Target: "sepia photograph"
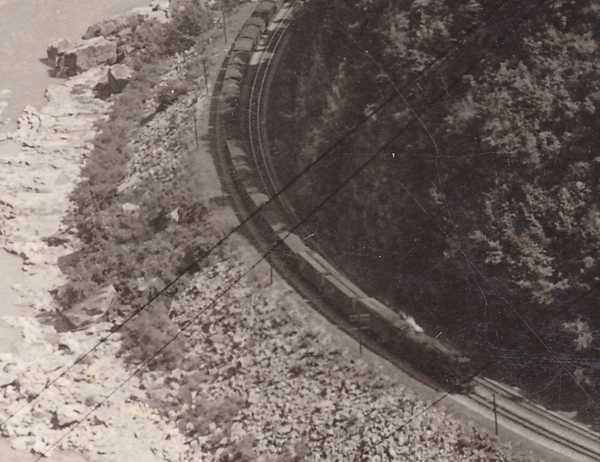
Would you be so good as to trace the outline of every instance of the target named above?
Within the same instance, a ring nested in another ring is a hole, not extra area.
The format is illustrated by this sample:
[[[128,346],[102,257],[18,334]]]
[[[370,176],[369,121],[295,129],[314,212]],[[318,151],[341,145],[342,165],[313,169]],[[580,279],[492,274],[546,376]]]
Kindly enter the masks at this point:
[[[600,0],[0,0],[0,462],[600,462]]]

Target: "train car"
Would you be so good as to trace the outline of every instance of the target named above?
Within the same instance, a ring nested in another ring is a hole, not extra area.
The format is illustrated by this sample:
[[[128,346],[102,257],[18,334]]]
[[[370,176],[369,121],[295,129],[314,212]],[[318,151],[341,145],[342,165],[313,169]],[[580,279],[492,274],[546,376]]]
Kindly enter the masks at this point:
[[[257,25],[251,24],[245,24],[240,31],[238,37],[242,38],[246,38],[252,40],[255,46],[259,40],[262,33],[260,29]]]
[[[256,17],[250,17],[245,23],[245,25],[250,25],[258,27],[261,33],[265,31],[267,26],[267,24],[264,19],[258,16],[254,16]]]
[[[228,62],[228,66],[238,66],[242,73],[245,73],[248,62],[245,58],[246,58],[243,54],[238,56],[238,55],[232,52],[230,52]]]
[[[229,79],[223,81],[221,92],[221,109],[225,122],[228,127],[232,127],[232,124],[235,125],[236,116],[239,110],[240,90],[240,83],[235,80]]]
[[[322,295],[325,300],[342,316],[349,320],[359,314],[367,320],[368,330],[390,349],[409,362],[442,388],[459,393],[468,392],[474,369],[473,363],[458,351],[417,329],[406,316],[403,317],[375,299],[367,296],[350,282],[339,278],[335,269],[324,259],[305,245],[297,235],[278,232],[275,225],[281,217],[268,210],[274,216],[262,217],[256,222],[264,236],[270,236],[273,240],[286,236],[286,242],[277,248],[277,252],[299,274]],[[277,3],[271,0],[263,0],[255,9],[252,15],[242,28],[232,47],[223,80],[221,105],[226,133],[234,139],[240,139],[240,130],[239,110],[242,81],[252,54],[262,34],[277,11]],[[247,194],[248,206],[253,210],[268,201],[268,197],[253,185],[255,172],[246,152],[228,140],[232,168],[238,181],[243,183]]]
[[[244,67],[238,63],[232,63],[227,65],[224,77],[225,80],[232,80],[241,81],[245,73]]]
[[[268,0],[263,0],[255,9],[251,16],[263,19],[268,25],[271,19],[275,14],[277,10],[277,6],[275,2]]]
[[[239,37],[234,43],[232,47],[231,53],[235,60],[239,60],[246,64],[250,61],[251,55],[254,49],[255,43],[251,39],[243,37]]]

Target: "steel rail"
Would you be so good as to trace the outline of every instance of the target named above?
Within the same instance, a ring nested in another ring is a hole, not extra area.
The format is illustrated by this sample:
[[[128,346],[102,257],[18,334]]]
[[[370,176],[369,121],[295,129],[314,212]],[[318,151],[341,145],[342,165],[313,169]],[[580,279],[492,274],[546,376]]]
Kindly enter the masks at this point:
[[[286,24],[291,16],[296,1],[285,4],[273,22],[275,29],[261,40],[261,47],[256,50],[260,55],[259,61],[250,89],[249,102],[247,111],[248,119],[247,134],[250,151],[266,193],[270,198],[274,195],[280,182],[270,159],[271,155],[262,155],[266,152],[271,152],[266,134],[266,123],[263,113],[266,108],[271,81],[275,70],[279,52],[283,47],[285,41],[288,36]],[[300,221],[288,200],[283,195],[278,198],[282,212],[295,222]],[[260,126],[259,131],[255,128]]]
[[[477,377],[473,380],[474,388],[466,395],[450,394],[447,399],[492,421],[494,417],[494,409],[498,416],[500,428],[521,434],[527,440],[577,462],[600,461],[600,435],[585,426],[546,409],[528,400],[507,386],[485,377]],[[261,38],[259,46],[254,52],[251,59],[254,68],[251,72],[248,107],[240,109],[247,115],[246,125],[248,146],[264,191],[270,198],[278,190],[279,182],[270,160],[269,144],[266,129],[265,113],[270,85],[277,70],[276,60],[285,42],[288,22],[293,10],[293,2],[285,2],[285,6],[275,20],[266,35]],[[356,330],[337,314],[335,309],[329,309],[314,288],[310,288],[296,276],[277,255],[271,255],[269,260],[289,283],[318,311],[352,337],[359,341],[376,354],[390,361],[405,373],[430,387],[436,387],[427,377]],[[218,119],[218,110],[214,110],[212,126],[216,152],[224,144],[222,128]],[[220,158],[218,168],[228,185],[231,192],[240,187],[230,173],[228,168]],[[295,213],[287,200],[278,197],[278,203],[286,216],[296,218]],[[254,228],[249,232],[252,243],[260,248],[265,248],[265,242],[261,242],[260,229]],[[240,216],[248,215],[244,201],[233,195],[235,212]],[[219,90],[219,81],[214,89],[217,95]],[[220,76],[221,82],[224,74],[224,69]]]

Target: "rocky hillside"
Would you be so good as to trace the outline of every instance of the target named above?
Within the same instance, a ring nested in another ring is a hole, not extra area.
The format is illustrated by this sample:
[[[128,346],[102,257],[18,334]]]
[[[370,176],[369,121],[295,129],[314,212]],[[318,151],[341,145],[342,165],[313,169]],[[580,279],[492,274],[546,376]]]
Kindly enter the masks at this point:
[[[599,243],[597,181],[600,170],[596,151],[600,81],[598,36],[599,1],[503,2],[492,0],[441,1],[416,0],[399,2],[355,0],[311,3],[301,15],[280,71],[279,88],[271,103],[271,130],[280,179],[284,181],[346,133],[345,138],[293,194],[300,215],[304,215],[372,155],[379,153],[335,198],[305,225],[305,232],[366,289],[415,316],[431,333],[443,335],[478,360],[496,360],[490,374],[528,391],[533,397],[562,411],[577,411],[580,419],[600,425],[598,403],[600,376],[593,364],[599,350],[600,321],[597,304]],[[377,112],[357,131],[348,130],[373,111]]]

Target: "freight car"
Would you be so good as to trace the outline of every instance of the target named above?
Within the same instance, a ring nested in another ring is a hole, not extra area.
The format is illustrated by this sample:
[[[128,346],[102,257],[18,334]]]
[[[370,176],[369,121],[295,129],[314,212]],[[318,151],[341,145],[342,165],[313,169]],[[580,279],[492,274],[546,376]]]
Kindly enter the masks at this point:
[[[255,46],[255,42],[251,39],[242,37],[238,37],[235,41],[231,49],[231,54],[236,58],[246,64],[249,62],[250,58]]]
[[[262,32],[259,26],[251,24],[245,24],[239,32],[238,37],[247,39],[252,40],[254,47],[258,42],[262,33]]]
[[[252,12],[252,17],[256,17],[261,18],[268,24],[273,16],[274,16],[277,10],[277,4],[273,1],[267,0],[263,0],[255,9],[253,13]]]
[[[285,238],[284,244],[279,245],[276,252],[283,261],[310,286],[320,293],[321,297],[340,317],[350,320],[353,315],[361,314],[368,319],[368,331],[388,352],[397,352],[397,356],[412,364],[440,388],[457,392],[465,391],[464,380],[473,374],[474,366],[470,360],[451,347],[415,328],[408,318],[396,312],[368,295],[341,274],[320,255],[308,247],[298,236],[282,231],[280,217],[272,214],[274,209],[268,208],[254,219],[262,239],[272,244],[279,238]],[[248,210],[255,210],[269,199],[256,188],[256,175],[248,156],[242,147],[244,143],[239,136],[240,130],[239,110],[242,85],[251,57],[261,36],[276,13],[276,2],[269,0],[264,0],[257,7],[236,38],[232,46],[224,73],[221,104],[229,160],[235,180]]]
[[[258,27],[261,33],[265,31],[267,26],[267,22],[261,17],[257,16],[252,16],[246,21],[245,25],[248,26],[254,26]]]

